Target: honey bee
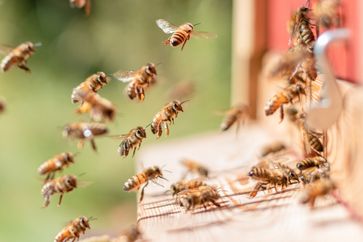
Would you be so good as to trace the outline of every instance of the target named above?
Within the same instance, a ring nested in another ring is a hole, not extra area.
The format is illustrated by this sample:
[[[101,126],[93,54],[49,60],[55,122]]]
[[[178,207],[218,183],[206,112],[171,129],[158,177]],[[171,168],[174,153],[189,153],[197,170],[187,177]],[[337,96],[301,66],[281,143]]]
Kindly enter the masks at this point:
[[[191,180],[182,180],[173,184],[170,186],[170,190],[173,196],[174,196],[181,192],[182,191],[199,188],[197,187],[208,185],[199,179],[193,179]]]
[[[319,24],[320,25],[328,29],[334,26],[340,26],[342,21],[340,15],[339,10],[341,6],[341,1],[339,0],[319,0],[315,5],[314,4],[313,13]]]
[[[76,139],[79,139],[78,146],[80,148],[82,148],[84,144],[84,141],[89,140],[94,151],[97,151],[97,148],[94,139],[97,136],[103,135],[107,133],[108,131],[107,127],[103,124],[99,123],[87,123],[79,122],[77,123],[71,123],[65,126],[63,131],[63,135],[64,137],[68,137]]]
[[[6,103],[0,96],[0,113],[3,113],[5,111],[6,107]]]
[[[170,90],[168,95],[171,100],[177,100],[189,98],[192,96],[195,91],[195,85],[193,82],[189,81],[190,82],[182,82],[178,84],[175,86]]]
[[[214,33],[195,31],[194,28],[197,24],[186,23],[179,26],[176,26],[163,19],[159,19],[155,21],[157,25],[164,33],[172,35],[166,40],[164,42],[165,45],[169,45],[173,47],[177,46],[182,45],[181,49],[182,51],[186,43],[191,37],[192,36],[199,37],[207,39],[211,38],[215,38],[216,36]]]
[[[323,135],[312,131],[306,130],[306,135],[307,141],[309,145],[309,147],[313,152],[311,153],[310,151],[310,154],[314,154],[317,155],[321,154],[324,150],[324,146],[320,140],[320,138],[319,137]]]
[[[295,47],[295,45],[301,45],[307,48],[308,51],[312,52],[313,46],[315,42],[315,37],[312,31],[311,26],[309,14],[310,9],[306,7],[301,7],[293,14],[289,23],[289,31],[292,37],[292,39],[296,39],[296,43],[293,43]]]
[[[222,122],[220,127],[222,131],[226,131],[234,124],[238,125],[236,131],[238,132],[240,124],[240,123],[245,121],[245,119],[247,119],[249,115],[249,109],[247,105],[242,104],[231,108],[226,113],[225,119]]]
[[[120,236],[120,242],[135,242],[140,239],[141,239],[142,235],[142,233],[137,225],[134,225],[124,231],[123,232],[121,236]],[[119,240],[118,240],[117,240],[114,242],[119,241]]]
[[[86,15],[89,16],[91,12],[91,0],[70,0],[70,3],[71,7],[82,8],[86,9],[85,10]]]
[[[34,53],[37,47],[38,47],[42,44],[39,43],[25,42],[12,49],[6,50],[9,52],[2,60],[0,66],[2,71],[5,72],[7,71],[14,65],[25,71],[30,72],[30,70],[28,66],[27,65],[27,61]]]
[[[316,156],[312,157],[309,157],[296,163],[296,168],[301,171],[305,170],[312,167],[328,167],[329,165],[328,161],[323,157],[321,156]]]
[[[177,198],[176,199],[178,204],[186,209],[187,211],[195,208],[199,206],[203,206],[206,210],[207,209],[207,205],[210,203],[216,206],[216,207],[220,207],[220,205],[218,201],[220,198],[220,196],[215,186],[204,185],[192,190],[187,190],[178,194]]]
[[[150,86],[156,83],[157,72],[155,64],[149,63],[134,71],[119,71],[113,74],[115,78],[125,83],[129,83],[127,87],[127,93],[128,97],[132,100],[137,97],[139,101],[143,101],[145,97],[145,90]]]
[[[204,178],[208,177],[209,171],[209,169],[198,162],[194,160],[188,159],[185,159],[181,160],[181,163],[187,170],[184,176],[185,177],[189,172],[191,173],[195,173]]]
[[[330,177],[329,171],[330,171],[328,166],[318,167],[314,166],[301,171],[299,175],[299,180],[305,185],[313,182],[319,179],[328,178]]]
[[[94,122],[101,122],[105,120],[107,120],[112,121],[114,118],[116,113],[116,109],[114,105],[108,100],[93,92],[87,92],[83,94],[85,95],[81,95],[84,102],[81,105],[76,111],[78,113],[90,113],[90,116]]]
[[[281,142],[275,142],[270,144],[269,144],[263,147],[262,146],[261,153],[261,157],[265,157],[271,154],[277,153],[281,151],[286,150],[286,148],[287,148],[285,144]]]
[[[330,179],[325,178],[323,179],[319,179],[309,184],[305,187],[304,193],[300,201],[300,202],[304,204],[308,203],[309,204],[311,208],[313,208],[315,203],[316,198],[330,194],[337,188],[335,182]]]
[[[265,115],[268,116],[273,114],[276,110],[280,108],[280,120],[282,121],[284,118],[284,105],[289,103],[293,103],[294,99],[298,98],[299,99],[300,99],[300,95],[306,95],[306,93],[303,85],[299,83],[298,83],[291,85],[280,91],[271,98],[268,101],[265,106]]]
[[[77,179],[75,176],[71,175],[66,175],[64,176],[47,181],[43,186],[41,190],[42,195],[44,199],[44,203],[43,207],[47,207],[49,205],[51,196],[54,194],[59,193],[60,195],[58,205],[59,207],[61,204],[64,193],[66,193],[70,192],[76,188],[77,188]]]
[[[83,216],[77,218],[72,221],[56,235],[54,242],[61,242],[74,241],[78,240],[80,236],[83,232],[83,235],[87,229],[90,229],[90,225],[89,222],[94,219]]]
[[[123,139],[119,146],[118,151],[121,156],[123,156],[127,157],[129,153],[130,150],[133,150],[133,156],[135,155],[136,149],[139,149],[141,145],[144,138],[146,138],[146,132],[144,128],[140,126],[130,130],[128,134],[121,135],[120,137],[124,138]]]
[[[59,154],[41,164],[38,169],[38,173],[41,175],[47,175],[45,179],[45,181],[47,181],[54,178],[55,173],[56,171],[60,171],[64,168],[67,167],[75,162],[74,160],[74,156],[72,153],[68,152],[64,152],[64,153]]]
[[[75,88],[73,90],[71,97],[73,103],[82,102],[83,102],[83,97],[85,97],[87,92],[97,92],[104,86],[108,84],[110,80],[107,75],[103,72],[98,72],[94,74],[88,77],[88,78]]]
[[[179,112],[183,112],[183,109],[182,104],[190,100],[182,101],[175,100],[165,105],[161,111],[160,111],[155,115],[151,124],[151,129],[152,133],[157,135],[158,139],[162,134],[162,127],[163,125],[166,130],[166,134],[169,135],[169,124],[173,124],[174,120],[177,116]]]
[[[137,174],[126,181],[124,184],[123,190],[128,192],[131,191],[135,191],[139,190],[142,185],[142,187],[139,201],[141,202],[143,200],[144,194],[144,190],[149,183],[150,181],[157,184],[156,181],[159,178],[166,180],[163,175],[162,170],[157,166],[153,166],[148,168],[147,168],[143,171],[141,173]]]

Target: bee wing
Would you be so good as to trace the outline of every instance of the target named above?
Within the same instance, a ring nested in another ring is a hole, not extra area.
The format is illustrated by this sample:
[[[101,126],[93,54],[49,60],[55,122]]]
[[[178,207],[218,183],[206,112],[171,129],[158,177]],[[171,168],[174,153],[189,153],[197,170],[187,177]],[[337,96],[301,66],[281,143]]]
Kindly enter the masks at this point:
[[[210,39],[217,38],[217,34],[215,33],[210,32],[198,31],[193,31],[191,35],[193,36],[191,37],[194,37],[206,39]]]
[[[113,76],[118,80],[125,83],[132,81],[137,75],[137,72],[133,71],[118,71],[114,73]]]
[[[178,28],[178,27],[174,25],[163,19],[160,19],[156,20],[156,23],[158,27],[162,30],[163,30],[163,32],[167,34],[171,34],[175,32]]]
[[[14,48],[6,45],[0,45],[0,53],[1,55],[5,55],[9,53],[9,52]]]
[[[123,134],[119,135],[109,135],[104,137],[114,138],[112,139],[117,139],[124,138],[128,136],[128,134]]]

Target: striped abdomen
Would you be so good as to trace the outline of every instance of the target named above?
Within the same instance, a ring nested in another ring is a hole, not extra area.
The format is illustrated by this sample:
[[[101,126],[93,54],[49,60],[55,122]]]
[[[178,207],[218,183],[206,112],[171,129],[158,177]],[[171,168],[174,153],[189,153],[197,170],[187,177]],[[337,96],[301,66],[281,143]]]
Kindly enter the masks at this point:
[[[290,100],[288,96],[284,91],[282,91],[280,92],[272,97],[273,98],[269,99],[265,106],[265,114],[266,116],[271,115],[284,104],[286,104],[290,102]]]
[[[310,145],[314,150],[318,152],[322,152],[324,151],[324,147],[319,138],[316,136],[312,134],[308,133],[308,140]]]
[[[125,191],[129,191],[138,190],[142,184],[143,184],[147,181],[147,177],[143,172],[132,177],[125,182],[123,189]]]
[[[183,30],[179,30],[172,34],[172,35],[169,40],[170,45],[174,47],[179,45],[182,44],[188,40],[190,35],[184,31]]]
[[[301,161],[296,164],[297,169],[302,170],[304,170],[313,167],[318,167],[328,162],[327,161],[324,157],[318,156],[314,156],[316,157],[307,158]]]

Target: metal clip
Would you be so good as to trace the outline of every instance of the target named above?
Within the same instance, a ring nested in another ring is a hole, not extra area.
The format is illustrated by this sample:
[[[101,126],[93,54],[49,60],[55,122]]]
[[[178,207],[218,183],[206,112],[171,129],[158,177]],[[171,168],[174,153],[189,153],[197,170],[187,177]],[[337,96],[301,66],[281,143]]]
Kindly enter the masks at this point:
[[[338,84],[334,75],[330,67],[326,53],[327,48],[332,42],[342,40],[347,40],[351,33],[346,29],[342,28],[338,29],[324,32],[317,40],[314,48],[314,52],[317,62],[317,68],[320,73],[324,75],[323,84],[322,88],[320,101],[316,104],[312,106],[307,115],[306,122],[309,128],[315,130],[315,129],[326,130],[334,124],[337,120],[343,108],[343,99]]]

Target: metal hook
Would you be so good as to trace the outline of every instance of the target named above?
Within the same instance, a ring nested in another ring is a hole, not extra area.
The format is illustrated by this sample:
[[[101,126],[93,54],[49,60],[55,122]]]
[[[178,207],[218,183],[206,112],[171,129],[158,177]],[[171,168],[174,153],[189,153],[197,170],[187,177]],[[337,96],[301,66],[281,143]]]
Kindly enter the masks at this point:
[[[346,40],[350,37],[350,32],[346,29],[342,28],[338,29],[324,32],[317,40],[314,49],[315,56],[317,60],[317,68],[320,73],[324,75],[324,79],[322,88],[320,101],[316,104],[312,106],[307,115],[306,122],[307,126],[312,129],[317,129],[326,130],[334,124],[337,120],[343,108],[343,99],[338,84],[334,75],[330,67],[326,54],[327,47],[333,42],[342,40]]]

